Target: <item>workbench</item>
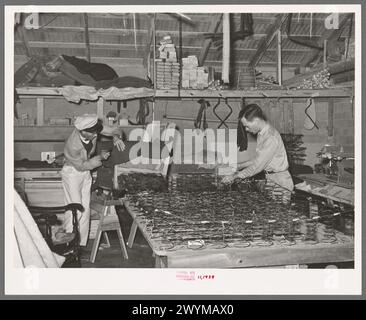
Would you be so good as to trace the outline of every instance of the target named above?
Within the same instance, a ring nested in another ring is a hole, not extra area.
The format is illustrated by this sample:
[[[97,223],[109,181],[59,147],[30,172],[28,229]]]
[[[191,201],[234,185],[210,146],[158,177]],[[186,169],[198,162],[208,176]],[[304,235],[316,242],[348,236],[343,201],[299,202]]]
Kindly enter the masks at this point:
[[[220,242],[202,247],[198,246],[181,245],[172,247],[167,241],[152,235],[151,230],[141,212],[140,208],[126,198],[123,202],[126,210],[132,217],[133,221],[128,241],[128,246],[132,248],[137,229],[141,232],[151,248],[155,257],[155,267],[160,268],[242,268],[265,267],[273,267],[294,265],[295,266],[319,263],[327,263],[346,262],[354,260],[354,246],[353,237],[337,231],[337,243],[326,243],[306,244],[302,242],[289,245],[284,242],[280,242],[274,241],[272,245],[266,246],[261,246],[260,243],[249,245],[245,242],[229,243],[224,244]]]
[[[309,193],[310,195],[314,195],[328,200],[342,203],[354,206],[354,191],[353,182],[351,183],[340,182],[333,180],[325,174],[317,174],[306,174],[298,175],[297,177],[304,181],[307,185],[301,184],[295,185],[295,188]]]
[[[64,206],[64,192],[62,184],[61,173],[62,167],[48,165],[38,164],[38,160],[14,169],[14,187],[20,195],[26,195],[27,201],[29,205],[38,206]]]

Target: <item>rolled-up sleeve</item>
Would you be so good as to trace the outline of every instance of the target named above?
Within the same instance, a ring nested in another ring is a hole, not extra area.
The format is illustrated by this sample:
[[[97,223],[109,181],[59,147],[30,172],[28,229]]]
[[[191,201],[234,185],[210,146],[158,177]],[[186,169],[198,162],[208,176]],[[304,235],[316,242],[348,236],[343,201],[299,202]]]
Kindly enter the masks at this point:
[[[110,126],[103,125],[103,130],[99,133],[105,136],[116,136],[120,137],[124,134],[123,133],[122,129],[118,127]]]
[[[252,160],[252,164],[248,167],[240,171],[237,175],[237,177],[242,179],[250,177],[260,172],[266,168],[273,158],[278,147],[278,143],[277,139],[273,136],[269,136],[263,143],[257,151],[255,158]]]

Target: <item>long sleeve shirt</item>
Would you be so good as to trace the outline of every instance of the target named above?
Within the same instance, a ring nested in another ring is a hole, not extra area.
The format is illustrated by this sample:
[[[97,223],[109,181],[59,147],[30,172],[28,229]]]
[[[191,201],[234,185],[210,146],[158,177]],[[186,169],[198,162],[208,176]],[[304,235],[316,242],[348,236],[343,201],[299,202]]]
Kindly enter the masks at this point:
[[[95,151],[97,137],[96,136],[89,142],[91,150],[87,151],[83,144],[83,139],[78,130],[75,128],[67,140],[64,149],[65,161],[65,165],[72,166],[79,171],[85,171],[92,170],[102,165],[102,160],[100,155],[95,156],[90,158],[90,157]],[[116,137],[121,134],[121,128],[115,127],[103,126],[103,130],[99,133],[103,135]]]
[[[72,166],[79,171],[86,171],[91,170],[97,167],[102,165],[101,158],[100,156],[96,156],[89,159],[89,155],[94,153],[96,142],[96,137],[92,139],[89,143],[91,145],[91,149],[89,154],[83,145],[79,130],[74,129],[74,130],[69,137],[66,142],[64,150],[65,160],[65,165]]]
[[[279,172],[284,171],[288,169],[288,163],[286,151],[281,137],[278,131],[270,125],[266,124],[264,128],[258,133],[257,138],[256,154],[250,166],[244,169],[237,173],[237,177],[243,179],[254,175],[264,170],[271,172]]]

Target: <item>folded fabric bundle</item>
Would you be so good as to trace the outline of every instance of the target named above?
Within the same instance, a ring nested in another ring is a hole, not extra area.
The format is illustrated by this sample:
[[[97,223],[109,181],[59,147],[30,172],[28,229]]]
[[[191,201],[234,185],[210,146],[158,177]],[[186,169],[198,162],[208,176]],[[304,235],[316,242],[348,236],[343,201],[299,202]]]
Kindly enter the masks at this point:
[[[96,89],[101,89],[99,88],[106,89],[112,87],[120,88],[131,87],[138,88],[142,87],[151,88],[152,84],[149,80],[131,76],[123,76],[125,77],[121,77],[111,80],[106,80],[98,81],[95,86]]]
[[[118,77],[117,73],[112,68],[105,64],[97,63],[89,63],[88,61],[74,57],[63,55],[60,57],[62,62],[58,67],[63,73],[77,82],[77,84],[95,87],[97,90],[102,89],[107,89],[112,87],[119,88],[151,88],[152,84],[149,80],[131,76]]]
[[[67,62],[75,67],[77,71],[83,74],[89,74],[92,79],[96,81],[105,80],[111,80],[119,77],[115,70],[106,64],[100,63],[91,63],[83,59],[80,59],[73,56],[62,55],[63,59]]]
[[[82,100],[96,101],[100,96],[106,100],[125,100],[139,98],[151,97],[154,93],[153,89],[145,88],[133,88],[129,87],[125,88],[118,88],[112,87],[107,89],[103,89],[97,90],[91,86],[64,86],[61,91],[61,92],[65,99],[71,102],[78,103]]]

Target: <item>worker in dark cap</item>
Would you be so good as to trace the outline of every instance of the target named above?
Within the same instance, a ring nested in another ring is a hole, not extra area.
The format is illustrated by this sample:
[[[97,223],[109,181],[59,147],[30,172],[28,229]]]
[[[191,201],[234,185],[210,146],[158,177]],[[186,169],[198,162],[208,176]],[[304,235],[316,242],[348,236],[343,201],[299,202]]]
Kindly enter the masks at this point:
[[[266,117],[260,107],[255,104],[249,104],[240,111],[239,118],[247,131],[257,136],[256,156],[252,159],[239,166],[240,171],[223,178],[222,183],[227,184],[231,184],[236,180],[251,177],[264,170],[266,177],[266,184],[270,186],[274,189],[281,190],[284,196],[284,200],[288,200],[294,188],[293,181],[288,169],[289,166],[286,151],[281,136],[277,130],[269,124]]]
[[[110,152],[105,151],[101,151],[100,154],[94,155],[98,133],[107,136],[113,136],[113,141],[118,150],[123,151],[125,146],[121,138],[122,133],[119,128],[104,126],[96,114],[86,114],[76,118],[74,124],[75,128],[67,140],[64,149],[65,162],[61,173],[66,205],[67,203],[79,203],[83,205],[84,211],[78,213],[80,234],[80,245],[85,247],[88,239],[90,216],[90,196],[92,180],[90,171],[102,165],[102,161],[108,159]],[[71,212],[66,212],[63,223],[63,229],[68,233],[72,232],[72,217]]]

